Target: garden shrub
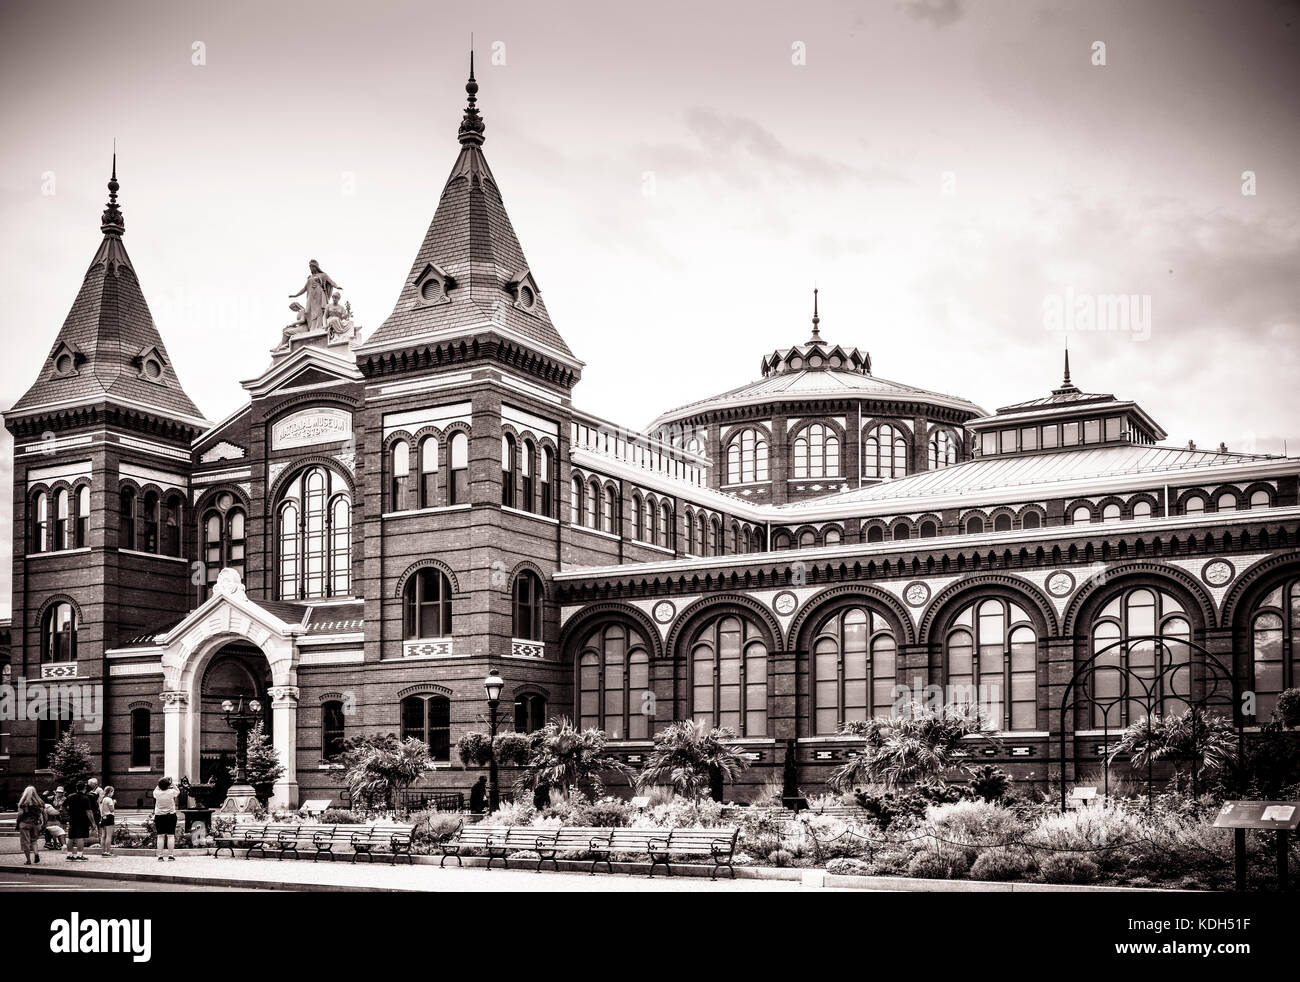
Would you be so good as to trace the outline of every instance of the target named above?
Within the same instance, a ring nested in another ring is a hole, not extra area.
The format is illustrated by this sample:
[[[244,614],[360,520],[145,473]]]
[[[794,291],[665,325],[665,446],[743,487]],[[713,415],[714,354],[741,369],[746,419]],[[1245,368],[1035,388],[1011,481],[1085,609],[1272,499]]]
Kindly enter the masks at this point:
[[[939,879],[954,879],[963,878],[968,874],[969,868],[964,852],[944,845],[932,846],[915,853],[908,865],[907,875],[914,878]]]
[[[858,859],[844,858],[837,858],[827,863],[826,868],[827,872],[834,875],[870,875],[870,870],[868,864]]]
[[[431,853],[437,844],[451,839],[461,826],[461,818],[457,813],[430,811],[413,812],[408,819],[413,826],[412,837],[412,852],[419,854]]]
[[[522,802],[509,802],[501,804],[499,808],[491,817],[492,823],[496,825],[511,827],[529,825],[537,812],[530,803]]]
[[[1100,877],[1101,872],[1096,862],[1084,855],[1067,853],[1049,853],[1039,859],[1039,867],[1044,882],[1056,884],[1088,884],[1096,882]]]
[[[790,852],[782,849],[776,849],[769,853],[768,858],[768,862],[775,867],[787,867],[793,864],[794,857]]]
[[[1029,868],[1028,860],[1023,850],[998,848],[984,850],[975,860],[970,869],[971,879],[986,881],[1007,881],[1024,879]]]
[[[322,811],[315,821],[322,824],[363,824],[367,821],[363,814],[348,810],[332,808]]]
[[[593,802],[582,802],[575,809],[575,824],[583,826],[605,827],[622,827],[627,825],[633,813],[633,808],[626,802],[610,795]]]

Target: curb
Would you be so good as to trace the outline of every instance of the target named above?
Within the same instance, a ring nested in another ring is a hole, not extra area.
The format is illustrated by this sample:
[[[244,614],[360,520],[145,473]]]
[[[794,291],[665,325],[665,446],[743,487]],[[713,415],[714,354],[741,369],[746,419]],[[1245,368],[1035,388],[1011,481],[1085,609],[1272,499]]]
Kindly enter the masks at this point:
[[[152,882],[174,884],[180,886],[207,886],[227,888],[297,892],[358,892],[371,893],[388,892],[421,893],[426,891],[397,887],[348,886],[336,884],[303,884],[232,877],[208,877],[195,875],[102,870],[77,867],[68,869],[40,864],[40,866],[22,867],[23,872],[40,876],[103,879],[119,882]]]

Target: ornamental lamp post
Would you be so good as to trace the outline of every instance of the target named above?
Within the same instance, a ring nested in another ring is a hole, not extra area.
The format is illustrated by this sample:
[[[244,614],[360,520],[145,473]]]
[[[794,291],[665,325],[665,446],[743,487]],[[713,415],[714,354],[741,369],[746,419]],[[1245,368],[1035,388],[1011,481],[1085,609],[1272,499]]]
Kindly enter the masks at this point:
[[[490,668],[488,677],[484,681],[484,689],[487,697],[489,712],[490,757],[489,766],[489,813],[493,813],[499,808],[499,788],[497,760],[495,754],[495,737],[497,733],[497,714],[500,697],[504,682],[494,670]]]
[[[250,699],[246,709],[242,695],[237,705],[227,699],[222,702],[221,707],[226,723],[236,732],[236,771],[233,784],[220,810],[224,812],[244,813],[251,810],[256,802],[255,789],[248,783],[247,766],[248,734],[261,720],[262,705],[256,698]]]

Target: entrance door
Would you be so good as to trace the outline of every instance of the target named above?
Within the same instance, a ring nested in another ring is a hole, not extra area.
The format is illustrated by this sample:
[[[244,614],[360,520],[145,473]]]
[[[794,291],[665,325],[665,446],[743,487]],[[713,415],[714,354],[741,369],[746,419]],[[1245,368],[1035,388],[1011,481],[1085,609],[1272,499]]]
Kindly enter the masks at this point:
[[[242,643],[232,643],[222,648],[209,663],[202,680],[200,706],[200,782],[207,783],[216,777],[221,785],[223,775],[233,776],[235,768],[236,735],[225,721],[222,706],[223,701],[228,700],[237,705],[242,697],[246,706],[251,699],[260,700],[262,707],[264,733],[272,734],[270,701],[267,694],[271,679],[269,665],[264,654],[258,648]]]

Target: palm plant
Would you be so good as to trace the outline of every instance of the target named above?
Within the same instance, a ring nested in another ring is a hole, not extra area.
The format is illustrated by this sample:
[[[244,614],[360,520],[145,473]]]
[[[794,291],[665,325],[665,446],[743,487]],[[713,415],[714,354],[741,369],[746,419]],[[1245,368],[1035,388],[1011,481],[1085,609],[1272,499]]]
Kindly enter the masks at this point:
[[[1128,756],[1132,767],[1143,768],[1154,762],[1171,761],[1179,778],[1183,772],[1183,762],[1190,762],[1194,779],[1206,774],[1218,772],[1237,760],[1237,739],[1230,723],[1224,716],[1191,709],[1181,714],[1152,714],[1150,718],[1142,718],[1129,725],[1108,753],[1108,764],[1123,755]]]
[[[603,731],[595,728],[580,730],[566,717],[560,716],[553,719],[531,736],[532,748],[520,782],[526,787],[535,789],[540,785],[558,789],[565,798],[584,783],[590,783],[597,794],[602,790],[601,772],[616,772],[630,779],[631,769],[618,758],[604,750],[607,739]]]
[[[914,703],[897,716],[849,723],[843,727],[842,733],[863,737],[864,749],[835,771],[829,781],[833,787],[844,790],[863,784],[883,784],[890,787],[937,778],[946,771],[959,767],[969,769],[962,748],[963,738],[969,735],[988,734],[983,721],[977,710],[965,705],[949,705],[936,709]]]
[[[701,796],[715,778],[734,783],[739,774],[748,767],[748,761],[730,741],[736,737],[730,728],[710,728],[693,720],[673,722],[654,737],[654,746],[640,772],[637,783],[641,789],[669,783],[679,794],[691,799],[697,806]]]
[[[353,797],[372,805],[377,800],[383,800],[386,809],[392,810],[396,793],[407,788],[418,779],[432,763],[428,746],[414,737],[401,740],[391,734],[352,738],[346,743],[342,755],[342,762],[345,772],[345,780]]]

